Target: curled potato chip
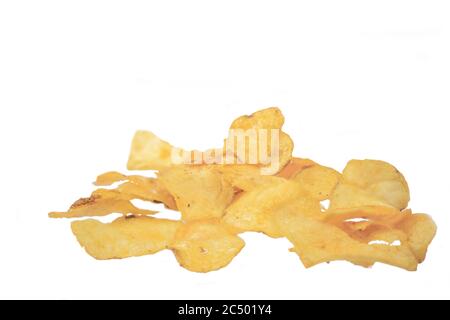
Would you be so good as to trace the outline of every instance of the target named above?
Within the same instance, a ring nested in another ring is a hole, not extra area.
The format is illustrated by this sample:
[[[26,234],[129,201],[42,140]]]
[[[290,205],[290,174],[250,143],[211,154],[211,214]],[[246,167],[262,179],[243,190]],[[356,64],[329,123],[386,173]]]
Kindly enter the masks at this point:
[[[157,213],[156,211],[146,210],[135,207],[130,201],[133,197],[129,195],[123,194],[115,190],[99,189],[94,191],[89,198],[82,198],[73,203],[67,212],[53,212],[49,213],[49,217],[54,218],[74,218],[90,216],[104,216],[113,213],[145,215],[151,215]]]
[[[330,203],[329,210],[334,211],[341,209],[346,209],[363,207],[370,206],[382,206],[391,207],[388,203],[359,187],[347,183],[341,182],[335,188],[330,197]]]
[[[127,176],[117,172],[108,172],[98,176],[95,185],[100,186],[107,186],[120,181],[127,181],[118,186],[114,191],[117,191],[125,197],[132,199],[137,199],[146,201],[150,201],[158,203],[164,203],[166,207],[173,210],[177,210],[174,198],[172,196],[162,185],[157,179],[140,176],[137,175]]]
[[[404,176],[393,166],[386,162],[375,160],[350,160],[343,172],[343,182],[356,186],[364,190],[374,197],[388,204],[401,210],[407,207],[410,199],[409,188]]]
[[[270,185],[263,185],[248,192],[244,193],[227,208],[223,221],[227,224],[235,228],[240,232],[254,231],[255,232],[262,232],[269,236],[276,238],[281,236],[277,226],[273,224],[272,219],[273,214],[282,207],[294,202],[306,199],[304,190],[297,183],[280,178],[277,182]],[[308,211],[320,212],[320,203],[311,199],[308,203]]]
[[[246,115],[239,117],[233,121],[230,127],[233,129],[239,128],[243,129],[260,128],[274,128],[279,129],[283,127],[285,119],[280,109],[276,107],[271,107],[264,109],[260,110],[250,115]]]
[[[100,260],[111,259],[116,259],[153,254],[167,248],[169,244],[174,238],[177,230],[182,223],[170,220],[153,218],[143,216],[137,217],[133,216],[131,217],[122,217],[117,219],[111,223],[102,223],[96,220],[91,219],[72,222],[71,227],[74,234],[82,247],[84,247],[88,254],[95,258]]]
[[[369,220],[378,224],[388,227],[393,227],[405,219],[405,217],[411,214],[409,211],[402,212],[395,208],[383,206],[363,206],[355,208],[334,210],[329,210],[322,215],[324,221],[337,225],[349,220],[356,219],[360,219]]]
[[[281,112],[278,108],[273,107],[258,111],[250,115],[243,116],[235,119],[230,127],[229,137],[225,141],[224,147],[225,153],[234,155],[236,163],[244,164],[256,164],[260,166],[264,175],[273,175],[280,171],[291,159],[294,146],[292,139],[286,133],[281,130],[285,119]],[[238,146],[243,143],[245,143],[244,149]]]
[[[172,166],[174,153],[176,149],[170,144],[167,142],[162,140],[151,132],[142,130],[136,132],[132,141],[127,167],[130,170],[160,170]],[[183,151],[180,149],[179,153]]]
[[[409,215],[396,226],[405,232],[407,237],[406,241],[420,263],[424,261],[427,253],[428,248],[435,236],[437,231],[437,227],[431,217],[425,214],[415,214]]]
[[[226,207],[232,202],[235,193],[233,187],[226,181],[222,175],[209,166],[177,166],[160,172],[159,177],[162,184],[175,199],[177,208],[181,212],[183,220],[190,220],[212,218],[218,218],[222,216]]]
[[[416,271],[418,262],[407,245],[396,246],[364,243],[352,238],[345,232],[336,226],[316,219],[311,217],[307,217],[297,214],[288,213],[276,215],[276,219],[280,229],[294,246],[293,251],[298,254],[304,265],[308,268],[321,263],[340,260],[348,261],[366,267],[378,262],[396,266],[411,271]]]
[[[303,188],[307,190],[315,199],[322,201],[328,199],[338,183],[341,178],[341,174],[335,170],[330,168],[318,165],[316,165],[306,168],[295,175],[292,180],[301,184]]]
[[[239,188],[237,189],[245,190],[252,187],[254,184],[247,181],[259,179],[261,177],[261,173],[259,168],[255,166],[242,164],[243,165],[235,164],[231,164],[229,165],[223,165],[211,166],[211,168],[221,174],[225,180],[234,187]],[[240,188],[244,186],[246,188]]]
[[[213,218],[212,220],[199,220],[185,223],[181,226],[176,234],[175,239],[170,246],[181,266],[193,272],[208,272],[217,270],[227,266],[242,249],[246,243],[234,233],[228,227]]]
[[[231,165],[227,166],[222,166],[214,168],[223,175],[224,179],[230,183],[233,187],[243,191],[250,191],[261,186],[265,185],[270,186],[268,185],[276,184],[285,180],[276,176],[262,175],[259,168],[254,166],[244,165]]]
[[[305,169],[308,168],[315,166],[316,164],[315,162],[309,159],[296,158],[292,158],[288,163],[288,164],[276,175],[283,178],[290,179],[298,174]]]
[[[94,183],[97,186],[109,186],[117,182],[127,180],[128,178],[127,176],[118,172],[114,171],[110,171],[99,175]]]

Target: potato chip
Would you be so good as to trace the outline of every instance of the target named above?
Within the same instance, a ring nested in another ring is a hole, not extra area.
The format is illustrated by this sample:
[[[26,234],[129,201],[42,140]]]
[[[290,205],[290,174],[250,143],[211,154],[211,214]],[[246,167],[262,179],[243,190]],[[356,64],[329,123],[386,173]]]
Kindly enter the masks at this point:
[[[408,246],[395,246],[376,244],[369,244],[361,242],[351,238],[348,234],[339,228],[331,224],[323,222],[311,217],[307,217],[297,214],[288,213],[290,214],[280,214],[276,217],[280,229],[294,246],[292,251],[298,254],[305,267],[308,268],[321,263],[341,260],[351,262],[357,265],[366,266],[379,262],[399,267],[411,271],[416,271],[418,262]]]
[[[174,238],[177,230],[182,223],[175,221],[141,216],[139,217],[134,216],[130,217],[122,217],[117,219],[111,223],[102,223],[96,220],[91,219],[72,222],[71,226],[74,234],[82,247],[84,247],[88,254],[95,258],[100,260],[111,259],[118,259],[136,256],[141,256],[155,253],[168,248],[169,244]]]
[[[172,152],[174,152],[174,147],[167,142],[162,140],[151,132],[142,130],[136,132],[133,139],[128,161],[127,168],[130,170],[161,170],[169,167],[173,165]]]
[[[363,206],[354,208],[347,209],[329,210],[322,214],[324,221],[334,224],[339,224],[348,220],[357,219],[362,219],[371,221],[387,227],[393,227],[405,219],[405,217],[411,214],[409,211],[402,212],[395,208],[383,206]]]
[[[220,173],[208,166],[177,166],[160,172],[159,178],[163,186],[174,196],[178,210],[181,212],[183,220],[190,220],[222,217],[225,209],[232,201],[234,196],[234,188],[224,178]]]
[[[335,170],[330,168],[318,165],[314,165],[314,166],[306,168],[298,173],[292,177],[292,180],[301,184],[303,188],[307,190],[315,199],[322,201],[328,199],[338,183],[341,178],[341,174]]]
[[[194,272],[208,272],[217,270],[227,266],[242,249],[246,243],[236,235],[226,226],[220,223],[218,220],[213,219],[211,220],[199,220],[183,224],[179,229],[173,242],[170,246],[174,253],[176,258],[182,267]]]
[[[130,201],[133,197],[126,195],[114,190],[100,189],[94,191],[89,198],[82,198],[73,203],[67,212],[53,212],[49,213],[49,217],[54,218],[74,218],[90,216],[104,216],[113,213],[145,215],[151,215],[157,213],[156,211],[145,210],[135,207]]]
[[[271,237],[280,237],[279,229],[272,223],[272,216],[276,211],[292,202],[299,201],[305,199],[305,192],[297,183],[280,178],[278,182],[271,185],[263,185],[260,187],[244,193],[227,208],[223,219],[225,223],[235,228],[241,232],[253,231],[256,232],[262,232]],[[313,208],[317,210],[315,212],[320,213],[320,203],[311,199],[308,203],[308,212]]]
[[[407,237],[407,242],[409,246],[417,258],[420,264],[425,260],[428,248],[435,236],[437,231],[437,227],[431,217],[425,214],[414,214],[401,221],[397,226],[399,228],[405,232]]]
[[[230,128],[229,136],[224,142],[225,153],[234,155],[236,162],[242,164],[256,164],[262,167],[264,175],[271,175],[275,174],[284,168],[292,158],[292,154],[294,146],[291,137],[281,130],[284,123],[284,117],[278,108],[269,108],[257,112],[251,115],[240,117],[234,120]],[[245,143],[245,148],[239,148],[239,137],[242,137],[242,142]],[[276,137],[278,141],[274,140]]]
[[[371,206],[375,206],[377,207],[382,206],[391,207],[388,203],[361,188],[354,185],[341,182],[335,188],[330,197],[330,201],[329,210],[334,211],[341,209],[357,208],[362,207]]]
[[[344,182],[358,187],[366,191],[375,198],[378,198],[382,201],[401,210],[407,207],[410,199],[409,188],[404,176],[393,166],[386,162],[375,160],[352,160],[347,165],[343,172],[343,180]]]
[[[97,186],[109,186],[117,182],[121,181],[128,180],[127,176],[115,171],[110,171],[99,175],[94,183]]]
[[[316,164],[315,162],[309,159],[296,158],[292,158],[290,162],[276,175],[283,178],[290,179],[298,174],[305,169],[308,168],[315,166]]]
[[[264,128],[274,128],[279,129],[283,127],[285,119],[280,109],[276,107],[272,107],[260,110],[250,115],[246,115],[239,117],[233,121],[230,127],[231,129],[235,129],[239,128],[241,129]]]
[[[127,176],[120,173],[112,171],[113,172],[108,172],[98,176],[94,184],[98,186],[107,186],[120,181],[128,181],[121,184],[114,190],[127,197],[130,199],[136,199],[158,203],[164,203],[166,207],[173,210],[177,210],[175,201],[171,194],[167,191],[157,179],[135,175]]]

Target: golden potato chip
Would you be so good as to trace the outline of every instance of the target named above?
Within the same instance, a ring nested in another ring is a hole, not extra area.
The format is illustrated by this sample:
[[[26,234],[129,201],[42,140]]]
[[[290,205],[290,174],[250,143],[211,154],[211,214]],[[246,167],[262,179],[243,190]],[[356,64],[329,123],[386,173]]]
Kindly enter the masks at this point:
[[[374,207],[364,207],[349,209],[343,209],[332,212],[328,211],[322,215],[323,217],[322,221],[338,227],[345,232],[352,238],[366,243],[379,242],[386,244],[390,244],[396,241],[401,241],[401,244],[406,244],[405,239],[406,234],[395,226],[412,214],[410,211],[401,212],[396,208],[380,206],[380,207],[372,206]]]
[[[126,181],[113,190],[116,191],[130,199],[136,199],[158,203],[164,203],[166,207],[173,210],[177,210],[174,198],[172,196],[162,185],[157,179],[135,175],[127,176],[117,172],[108,172],[98,176],[96,181],[94,184],[98,186],[108,186],[116,182],[122,181]]]
[[[172,153],[174,149],[172,145],[167,142],[162,140],[152,133],[148,131],[137,131],[133,139],[128,161],[127,168],[130,170],[161,170],[173,165]]]
[[[348,220],[357,219],[362,219],[369,220],[378,224],[388,227],[393,227],[405,219],[405,217],[411,214],[409,211],[402,212],[397,209],[392,207],[382,206],[363,206],[359,207],[346,209],[328,210],[322,215],[324,220],[325,221],[336,225],[344,222]]]
[[[351,160],[347,165],[343,172],[343,182],[354,185],[366,191],[374,197],[378,198],[388,204],[401,210],[407,207],[410,199],[409,188],[404,176],[393,166],[386,162],[375,160]]]
[[[242,182],[240,181],[245,180],[258,179],[261,175],[261,171],[257,166],[241,164],[232,164],[228,165],[218,165],[210,166],[211,169],[216,171],[223,176],[226,181],[234,187],[240,188],[238,187]]]
[[[330,168],[318,165],[314,165],[314,166],[306,168],[294,176],[292,180],[301,184],[303,188],[307,190],[314,198],[320,200],[320,201],[324,200],[329,199],[331,194],[335,188],[341,178],[341,174],[335,170]]]
[[[185,223],[179,229],[173,242],[170,246],[174,253],[176,258],[182,267],[194,272],[208,272],[220,269],[228,265],[244,246],[245,242],[235,234],[226,226],[220,223],[218,220],[213,219],[211,220],[199,220]]]
[[[311,207],[320,214],[320,203],[312,199],[308,202],[308,197],[305,197],[305,192],[297,183],[280,178],[279,182],[269,185],[263,185],[248,192],[244,193],[227,208],[223,219],[225,223],[235,228],[240,232],[254,231],[255,232],[262,232],[269,236],[276,238],[281,236],[277,228],[272,221],[272,217],[275,212],[281,208],[291,203],[298,206],[298,201],[304,201],[303,205],[308,208],[307,211],[312,211]]]
[[[145,215],[151,215],[157,213],[156,211],[145,210],[135,207],[130,201],[133,197],[126,195],[114,190],[98,189],[92,193],[92,195],[88,198],[82,198],[73,203],[67,212],[53,212],[49,213],[49,217],[54,218],[73,218],[91,216],[104,216],[113,213]]]
[[[236,174],[236,172],[225,170],[219,170],[223,175],[224,177],[233,187],[243,191],[250,191],[256,188],[261,187],[265,185],[269,185],[276,184],[282,182],[286,179],[284,179],[276,176],[262,175],[259,169],[253,166],[256,171],[248,171],[243,171],[244,174]],[[226,165],[222,167],[227,167]],[[248,172],[248,174],[244,173]]]
[[[175,221],[142,216],[140,217],[132,216],[130,217],[122,217],[117,219],[111,223],[102,223],[96,220],[91,219],[72,222],[71,226],[74,234],[83,248],[93,257],[100,260],[111,259],[116,259],[153,254],[164,249],[167,249],[169,244],[174,238],[177,230],[182,223]]]
[[[162,187],[160,182],[155,179],[150,179],[144,183],[137,184],[133,182],[126,182],[122,184],[115,189],[121,193],[129,195],[136,199],[158,203],[163,203],[168,209],[177,210],[177,206],[173,197],[166,189]]]
[[[280,214],[276,216],[279,227],[285,234],[288,239],[294,246],[293,251],[298,254],[305,267],[308,268],[321,263],[342,260],[351,262],[357,265],[366,266],[379,262],[399,267],[409,271],[413,271],[417,269],[417,261],[407,245],[395,246],[376,244],[369,244],[358,241],[352,238],[345,232],[339,228],[331,224],[316,220],[315,218],[302,216],[298,214]]]
[[[94,183],[97,186],[109,186],[117,182],[121,181],[128,180],[127,176],[120,173],[119,172],[111,171],[112,172],[107,172],[100,175],[99,175]]]
[[[309,159],[296,158],[292,158],[290,162],[276,175],[283,178],[290,179],[298,174],[305,169],[317,165],[315,162]]]
[[[230,128],[234,129],[238,128],[242,129],[263,128],[274,128],[279,129],[283,127],[285,119],[280,109],[276,107],[271,107],[264,109],[260,110],[250,115],[246,115],[239,117],[232,122]]]
[[[354,185],[341,182],[335,188],[330,197],[330,201],[329,210],[334,211],[341,209],[357,208],[361,207],[370,206],[382,206],[391,207],[388,203],[361,188]]]
[[[401,222],[396,226],[405,232],[407,237],[407,242],[409,246],[413,252],[420,263],[424,261],[426,256],[428,247],[434,238],[437,231],[437,227],[431,217],[425,214],[415,214],[409,216]]]
[[[240,164],[256,164],[261,166],[263,175],[272,175],[282,170],[291,159],[294,146],[291,137],[281,130],[284,123],[284,117],[278,108],[269,108],[257,112],[251,115],[237,118],[231,125],[229,135],[224,144],[225,153],[234,155],[235,161]],[[240,147],[245,144],[243,148]]]
[[[234,196],[234,188],[224,178],[220,173],[208,166],[177,166],[160,172],[159,178],[163,186],[174,196],[178,210],[181,212],[183,220],[190,220],[222,217],[225,209],[232,201]]]

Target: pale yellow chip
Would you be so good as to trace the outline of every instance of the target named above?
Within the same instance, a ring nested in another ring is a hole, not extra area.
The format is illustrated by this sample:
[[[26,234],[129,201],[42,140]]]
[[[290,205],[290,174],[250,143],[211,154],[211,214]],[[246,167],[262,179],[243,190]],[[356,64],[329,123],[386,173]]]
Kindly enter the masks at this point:
[[[381,199],[359,187],[348,183],[340,182],[335,188],[330,197],[330,201],[329,210],[334,211],[341,209],[349,209],[362,207],[369,206],[381,206],[392,207],[382,199]]]
[[[170,247],[173,251],[180,265],[190,271],[203,273],[217,270],[227,266],[242,249],[245,245],[244,241],[241,239],[226,226],[217,220],[199,220],[183,224],[178,231],[174,240]]]
[[[162,140],[151,132],[147,131],[137,131],[134,136],[132,143],[127,166],[128,170],[161,170],[169,167],[173,165],[173,146],[167,142]]]
[[[293,251],[298,254],[305,267],[308,268],[321,263],[341,260],[351,262],[355,264],[367,267],[377,262],[383,263],[395,266],[411,271],[416,271],[418,262],[407,245],[396,246],[377,244],[370,244],[359,241],[352,238],[345,232],[336,226],[313,218],[295,214],[289,213],[284,215],[280,214],[276,216],[279,227],[294,246]]]
[[[250,191],[256,188],[269,185],[276,184],[283,181],[284,179],[276,176],[262,175],[260,170],[257,166],[243,165],[227,165],[223,166],[218,166],[213,169],[221,173],[226,181],[230,183],[233,187],[243,191]]]
[[[151,215],[157,213],[156,211],[147,210],[138,208],[129,201],[135,197],[130,195],[121,193],[116,190],[98,189],[92,193],[92,195],[88,198],[82,198],[73,203],[67,212],[53,212],[49,213],[49,217],[54,218],[74,218],[90,216],[104,216],[113,213],[144,215]]]
[[[369,194],[378,199],[401,210],[407,207],[410,199],[409,188],[404,176],[393,166],[387,162],[376,160],[351,160],[347,165],[343,172],[343,180],[345,183],[354,185],[364,190]]]
[[[128,180],[128,176],[125,175],[115,171],[110,171],[99,175],[94,183],[97,186],[109,186],[117,182],[121,181]]]
[[[397,227],[404,231],[407,236],[407,242],[408,244],[420,263],[425,260],[428,248],[435,236],[437,231],[437,227],[431,217],[425,214],[415,214],[409,216],[398,224]]]
[[[232,202],[234,195],[234,190],[230,183],[228,183],[220,173],[208,166],[177,166],[160,172],[159,177],[162,184],[175,199],[178,210],[181,212],[183,220],[191,220],[211,218],[219,218],[223,216],[225,208]]]
[[[234,129],[238,128],[242,129],[263,128],[275,128],[279,129],[283,127],[285,119],[280,109],[276,107],[271,107],[264,109],[260,110],[250,115],[246,115],[239,117],[232,122],[230,128]]]
[[[308,168],[310,168],[318,164],[315,163],[315,162],[309,159],[296,158],[292,158],[288,163],[288,164],[276,175],[283,178],[290,179],[298,174],[302,171]]]
[[[284,117],[278,108],[273,107],[258,111],[251,115],[239,117],[234,121],[230,127],[229,137],[224,142],[225,153],[233,155],[236,162],[242,164],[254,164],[260,166],[264,175],[273,175],[280,171],[291,161],[294,145],[291,137],[281,130],[284,123]],[[244,148],[240,148],[241,143],[245,143]],[[240,136],[243,140],[238,140]]]
[[[170,220],[147,217],[134,217],[123,217],[116,220],[111,223],[102,223],[96,220],[91,219],[72,222],[71,226],[74,234],[82,247],[84,247],[88,254],[95,258],[100,260],[111,259],[118,259],[136,256],[141,256],[155,253],[168,248],[169,244],[174,238],[177,230],[182,223]]]
[[[330,198],[331,193],[333,192],[341,178],[341,174],[335,170],[330,168],[318,165],[314,165],[301,171],[292,178],[292,180],[301,184],[303,188],[307,190],[315,199],[322,201]]]
[[[297,183],[281,178],[276,183],[267,185],[263,185],[248,192],[245,192],[228,207],[223,219],[225,223],[235,228],[240,232],[246,232],[251,231],[258,232],[262,232],[269,236],[276,238],[281,236],[277,226],[272,222],[272,217],[276,211],[283,207],[301,200],[305,198],[306,193]],[[312,199],[308,204],[308,212],[311,207],[318,209],[315,211],[320,213],[320,203]]]
[[[176,204],[174,199],[171,194],[167,191],[157,179],[134,175],[129,176],[113,171],[99,175],[94,184],[98,186],[107,186],[120,181],[126,181],[113,190],[130,199],[137,199],[146,201],[150,201],[158,203],[163,203],[168,209],[176,210]]]
[[[387,227],[393,227],[397,224],[404,220],[407,216],[411,215],[411,211],[404,211],[402,212],[395,208],[381,205],[382,206],[362,206],[354,208],[333,210],[329,210],[322,214],[322,218],[327,222],[334,224],[339,224],[348,220],[361,219],[365,219]]]

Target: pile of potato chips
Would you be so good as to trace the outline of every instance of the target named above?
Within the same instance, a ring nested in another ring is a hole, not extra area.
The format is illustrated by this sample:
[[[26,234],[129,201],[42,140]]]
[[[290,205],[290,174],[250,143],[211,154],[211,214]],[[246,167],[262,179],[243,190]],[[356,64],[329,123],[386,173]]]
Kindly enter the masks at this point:
[[[95,184],[100,187],[87,198],[78,199],[66,212],[53,212],[48,215],[53,218],[77,218],[91,216],[105,216],[116,212],[124,215],[109,224],[92,219],[72,221],[72,230],[82,247],[95,259],[115,259],[152,254],[166,249],[171,250],[182,267],[195,272],[208,272],[220,269],[229,264],[245,245],[239,234],[246,232],[261,232],[272,238],[286,237],[293,245],[291,251],[297,253],[306,268],[325,262],[344,260],[367,268],[379,262],[414,271],[425,258],[428,247],[436,233],[436,225],[428,215],[412,213],[408,206],[410,198],[408,185],[402,174],[394,167],[386,162],[374,160],[351,160],[342,173],[307,159],[293,157],[293,141],[283,130],[284,118],[279,108],[269,108],[235,120],[229,129],[280,130],[277,148],[278,170],[269,175],[263,173],[268,164],[267,159],[257,159],[256,163],[246,162],[213,164],[203,161],[187,164],[173,162],[174,147],[147,131],[138,131],[133,140],[128,165],[128,170],[157,170],[157,178],[109,172],[99,176]],[[156,212],[139,208],[131,202],[136,199],[164,204],[166,208],[179,211],[182,218],[178,221],[152,217]],[[274,156],[274,140],[269,140],[263,148],[267,148],[268,157]],[[204,159],[208,152],[200,153],[200,159]]]

